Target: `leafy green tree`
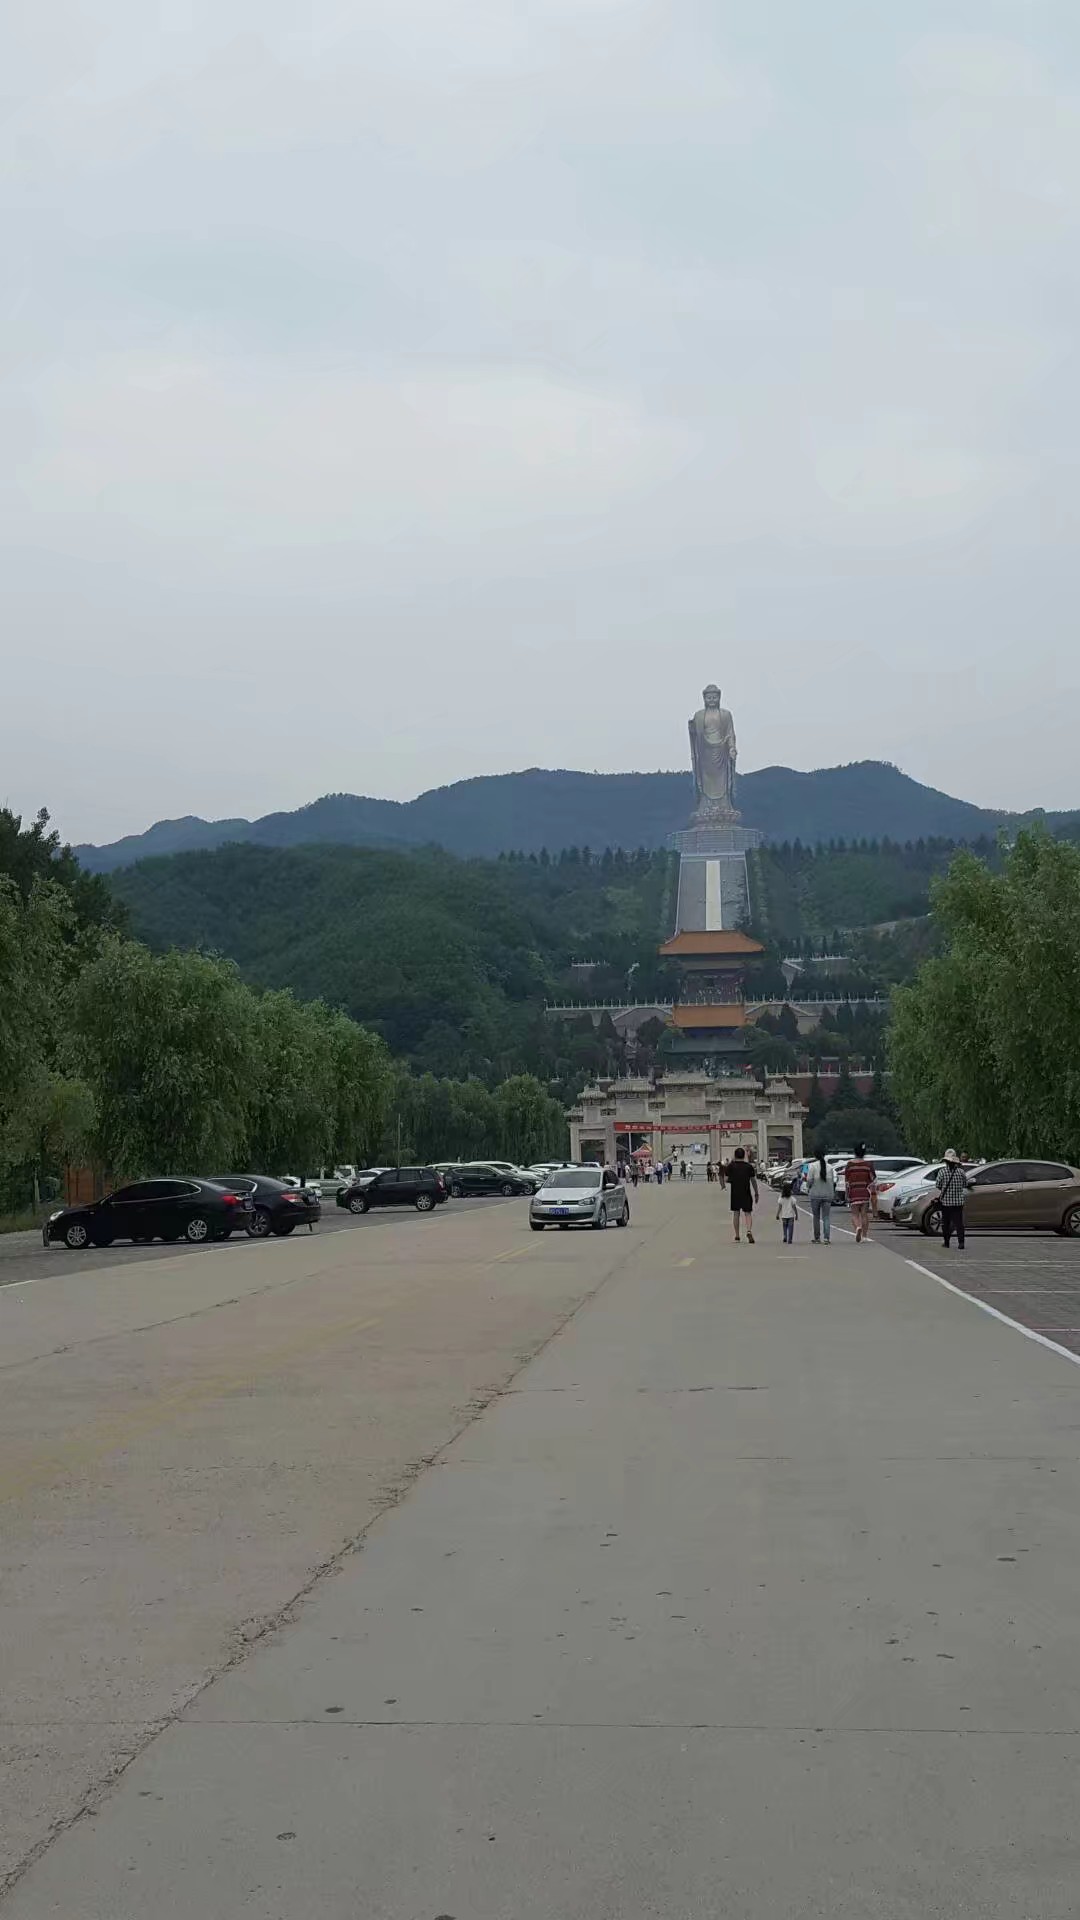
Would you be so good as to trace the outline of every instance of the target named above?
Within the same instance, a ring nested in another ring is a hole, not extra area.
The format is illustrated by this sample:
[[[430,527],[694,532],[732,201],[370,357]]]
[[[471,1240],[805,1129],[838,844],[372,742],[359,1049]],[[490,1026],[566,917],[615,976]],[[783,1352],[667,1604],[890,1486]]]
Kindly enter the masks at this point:
[[[826,1113],[827,1103],[821,1088],[819,1074],[815,1063],[807,1100],[807,1126],[816,1133]]]
[[[127,922],[126,910],[102,877],[84,873],[69,845],[62,845],[58,832],[49,829],[49,814],[43,807],[31,824],[24,826],[21,817],[7,808],[0,808],[0,873],[13,881],[22,899],[27,902],[35,884],[47,882],[56,886],[68,897],[72,911],[70,931],[87,928],[122,930]]]
[[[815,1149],[826,1153],[834,1149],[853,1148],[861,1142],[870,1150],[885,1153],[899,1151],[900,1141],[895,1124],[885,1115],[872,1112],[864,1107],[848,1108],[837,1105],[830,1108],[821,1123],[814,1131]]]
[[[383,1039],[341,1014],[330,1011],[321,1001],[313,1006],[313,1018],[324,1028],[330,1072],[329,1095],[329,1164],[371,1164],[382,1132],[391,1084],[391,1060]]]
[[[53,1155],[79,1134],[75,1114],[87,1115],[86,1089],[78,1090],[68,1030],[69,976],[74,948],[70,944],[77,925],[76,910],[68,892],[55,882],[33,878],[24,896],[13,879],[0,875],[0,1173],[21,1169],[27,1198],[43,1172],[57,1166]]]
[[[252,1080],[246,1092],[245,1160],[251,1168],[271,1174],[316,1172],[332,1160],[334,1126],[332,1057],[329,1027],[312,1006],[299,1003],[290,992],[280,991],[249,997],[246,1012],[251,1040]]]
[[[171,952],[156,957],[137,943],[110,936],[76,983],[73,1006],[76,1041],[85,1079],[95,1100],[94,1144],[100,1163],[119,1176],[223,1170],[238,1157],[246,1141],[251,1089],[258,1081],[259,1065],[253,1003],[233,964],[204,954]]]
[[[495,1107],[500,1136],[505,1143],[502,1152],[504,1156],[525,1164],[566,1150],[566,1123],[562,1109],[534,1076],[522,1073],[507,1080],[495,1090]]]
[[[789,1004],[785,1003],[778,1014],[776,1030],[778,1034],[793,1045],[798,1042],[800,1036],[797,1017],[793,1009]]]
[[[1080,849],[1037,828],[1021,831],[996,872],[968,851],[959,854],[933,892],[933,912],[943,949],[924,963],[913,984],[896,991],[890,1051],[892,1090],[908,1133],[934,1154],[949,1145],[991,1156],[1025,1154],[1076,1161],[1080,1154]]]

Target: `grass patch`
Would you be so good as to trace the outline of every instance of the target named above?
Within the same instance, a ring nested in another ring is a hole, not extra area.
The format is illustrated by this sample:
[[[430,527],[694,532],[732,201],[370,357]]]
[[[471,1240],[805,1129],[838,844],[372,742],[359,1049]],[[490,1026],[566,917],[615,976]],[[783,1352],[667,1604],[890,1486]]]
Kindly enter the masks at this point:
[[[0,1234],[40,1229],[46,1219],[62,1202],[55,1200],[42,1203],[39,1208],[27,1208],[22,1211],[0,1214]]]

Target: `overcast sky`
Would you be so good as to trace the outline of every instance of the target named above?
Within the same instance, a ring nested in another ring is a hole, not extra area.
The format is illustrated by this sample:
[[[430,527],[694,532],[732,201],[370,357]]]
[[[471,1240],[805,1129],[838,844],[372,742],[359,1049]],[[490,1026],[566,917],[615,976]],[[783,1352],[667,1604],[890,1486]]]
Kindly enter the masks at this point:
[[[255,815],[338,789],[400,798],[459,777],[536,765],[612,770],[686,765],[686,719],[713,678],[735,712],[742,769],[887,757],[924,781],[987,804],[1077,806],[1080,205],[1080,12],[1071,0],[111,0],[54,0],[8,9],[0,49],[4,118],[0,799],[26,812],[46,803],[66,837],[104,840],[174,814]]]

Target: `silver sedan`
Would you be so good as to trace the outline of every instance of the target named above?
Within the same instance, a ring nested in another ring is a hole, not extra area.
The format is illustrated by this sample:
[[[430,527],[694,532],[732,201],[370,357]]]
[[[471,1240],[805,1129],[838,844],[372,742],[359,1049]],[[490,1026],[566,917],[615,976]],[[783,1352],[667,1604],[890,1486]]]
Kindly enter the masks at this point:
[[[601,1230],[613,1221],[619,1227],[627,1226],[629,1219],[629,1204],[625,1186],[610,1169],[568,1166],[552,1171],[530,1202],[530,1227],[537,1232],[549,1225],[561,1227],[586,1226]]]

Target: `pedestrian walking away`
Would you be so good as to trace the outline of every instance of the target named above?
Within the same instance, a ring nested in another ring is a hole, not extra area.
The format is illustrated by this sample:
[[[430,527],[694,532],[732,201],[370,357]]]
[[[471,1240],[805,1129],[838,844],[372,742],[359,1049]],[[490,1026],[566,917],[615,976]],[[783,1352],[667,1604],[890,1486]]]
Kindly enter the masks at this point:
[[[968,1188],[968,1178],[955,1149],[949,1147],[944,1154],[945,1164],[936,1176],[935,1183],[941,1197],[943,1240],[945,1248],[949,1248],[955,1232],[958,1252],[965,1249],[965,1232],[964,1209]]]
[[[725,1182],[729,1190],[734,1240],[739,1243],[741,1222],[745,1217],[747,1242],[754,1244],[753,1225],[753,1207],[759,1199],[757,1183],[753,1164],[747,1160],[745,1149],[736,1147],[732,1160],[724,1169]]]
[[[793,1244],[795,1222],[799,1216],[797,1202],[794,1196],[792,1182],[786,1181],[782,1183],[776,1216],[782,1224],[784,1244]]]
[[[806,1189],[811,1208],[813,1228],[813,1242],[831,1243],[831,1205],[833,1193],[833,1183],[823,1154],[819,1154],[811,1163]]]
[[[857,1144],[855,1152],[855,1158],[846,1164],[844,1174],[848,1203],[857,1242],[868,1240],[870,1236],[870,1197],[875,1178],[875,1171],[871,1162],[865,1158],[865,1145]]]

